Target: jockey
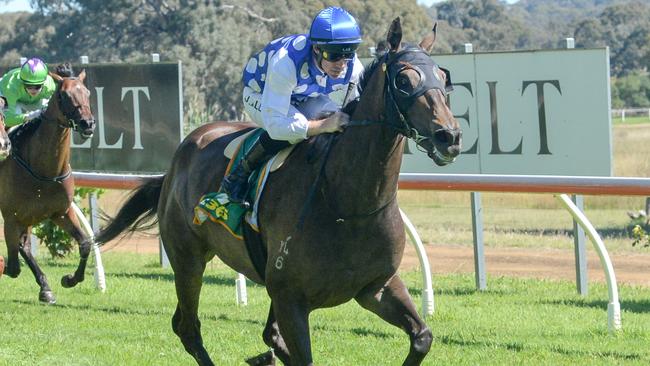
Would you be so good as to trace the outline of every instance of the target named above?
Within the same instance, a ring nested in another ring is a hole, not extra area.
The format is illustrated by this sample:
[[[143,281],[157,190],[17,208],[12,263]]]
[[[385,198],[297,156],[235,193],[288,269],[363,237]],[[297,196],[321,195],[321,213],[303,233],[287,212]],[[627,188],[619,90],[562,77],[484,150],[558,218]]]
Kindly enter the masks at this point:
[[[46,64],[39,58],[30,58],[19,68],[12,69],[5,74],[0,81],[0,110],[4,110],[5,118],[5,123],[7,127],[15,126],[39,117],[46,108],[50,98],[56,90],[56,84],[52,77],[48,76],[48,69]]]
[[[354,17],[344,9],[337,7],[328,7],[317,14],[313,20],[309,34],[289,35],[272,41],[262,50],[250,58],[243,71],[243,93],[244,109],[253,121],[266,130],[247,153],[242,161],[223,181],[221,189],[227,193],[231,202],[244,203],[250,174],[279,151],[284,148],[318,134],[338,132],[349,122],[349,116],[340,111],[340,106],[330,99],[329,94],[338,90],[345,90],[350,82],[357,83],[364,69],[356,54],[356,50],[361,42],[361,30]],[[354,89],[353,99],[358,95],[358,91]]]

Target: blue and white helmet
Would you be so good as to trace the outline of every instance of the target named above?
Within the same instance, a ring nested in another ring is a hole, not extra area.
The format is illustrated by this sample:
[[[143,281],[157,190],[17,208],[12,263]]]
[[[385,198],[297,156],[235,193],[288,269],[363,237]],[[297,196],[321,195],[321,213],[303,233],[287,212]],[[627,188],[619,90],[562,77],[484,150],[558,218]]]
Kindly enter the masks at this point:
[[[310,29],[309,36],[310,41],[323,51],[340,54],[354,53],[361,42],[361,30],[355,18],[347,11],[339,7],[329,7],[322,10],[317,14],[312,22]]]

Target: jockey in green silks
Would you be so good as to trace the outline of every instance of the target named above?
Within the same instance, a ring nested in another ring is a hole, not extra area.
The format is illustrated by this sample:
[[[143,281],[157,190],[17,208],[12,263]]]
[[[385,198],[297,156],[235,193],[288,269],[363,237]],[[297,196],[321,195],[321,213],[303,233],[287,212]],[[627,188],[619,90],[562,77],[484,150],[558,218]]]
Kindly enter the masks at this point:
[[[19,68],[13,69],[6,73],[0,81],[0,108],[4,113],[6,126],[10,127],[22,124],[40,116],[42,112],[46,109],[50,98],[54,93],[56,88],[56,84],[52,77],[48,75],[48,69],[46,64],[41,60],[37,58],[30,58]]]

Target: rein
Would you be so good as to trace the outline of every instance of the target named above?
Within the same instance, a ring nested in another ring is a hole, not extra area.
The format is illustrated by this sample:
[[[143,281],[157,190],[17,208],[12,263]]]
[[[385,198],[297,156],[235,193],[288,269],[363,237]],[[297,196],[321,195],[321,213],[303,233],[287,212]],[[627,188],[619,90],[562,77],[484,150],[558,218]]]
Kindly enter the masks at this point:
[[[352,215],[347,216],[339,214],[338,210],[333,207],[328,203],[329,208],[336,213],[338,217],[336,221],[339,222],[343,222],[347,220],[366,218],[377,214],[387,208],[390,204],[396,200],[397,196],[397,190],[394,195],[384,204],[374,210],[367,213]],[[330,202],[327,199],[326,202]]]
[[[429,138],[420,135],[418,131],[410,125],[395,96],[395,78],[404,68],[412,68],[421,73],[420,69],[415,66],[406,66],[401,67],[396,71],[391,72],[391,67],[399,60],[401,56],[410,53],[427,54],[423,51],[416,48],[410,48],[393,54],[389,53],[385,54],[382,59],[380,65],[385,76],[384,104],[385,110],[387,115],[384,120],[372,121],[368,120],[350,121],[349,126],[363,126],[375,124],[385,124],[404,136],[413,140],[418,144]],[[425,87],[419,92],[409,95],[405,99],[408,104],[412,104],[414,100],[429,89]],[[431,87],[441,89],[435,85]],[[392,123],[395,119],[398,123]]]
[[[19,155],[12,149],[10,156],[16,161],[18,165],[25,169],[32,177],[40,181],[47,182],[63,183],[65,180],[71,176],[72,170],[68,163],[68,167],[67,172],[61,175],[53,177],[49,177],[43,176],[33,171],[27,162]]]
[[[11,150],[10,157],[14,159],[18,165],[28,172],[34,179],[43,182],[52,182],[61,184],[72,175],[72,171],[70,164],[67,165],[68,168],[66,172],[60,175],[52,177],[43,176],[33,170],[27,161],[19,155],[16,148]],[[69,113],[65,112],[78,112],[78,108],[76,107],[72,110],[66,111],[62,109],[61,111],[67,120],[67,124],[64,124],[57,121],[57,127],[64,129],[70,128],[74,130],[78,127],[73,118],[68,117]],[[67,106],[67,104],[63,103],[63,94],[58,91],[58,98],[59,106]],[[39,128],[40,123],[34,127]],[[15,135],[18,136],[21,131]]]
[[[384,109],[387,115],[384,119],[376,120],[352,120],[348,122],[347,127],[358,126],[367,126],[377,124],[381,124],[391,128],[400,134],[415,141],[417,146],[429,137],[422,136],[415,128],[410,125],[394,95],[394,79],[399,72],[408,67],[413,68],[422,76],[420,68],[406,64],[395,72],[390,68],[407,53],[414,53],[428,55],[422,50],[415,48],[409,48],[401,51],[384,55],[380,65],[385,76],[384,99]],[[310,206],[321,179],[325,174],[325,167],[332,147],[336,139],[336,135],[332,134],[328,139],[326,148],[319,172],[311,188],[298,220],[297,229],[301,230]],[[429,84],[419,85],[417,90],[411,95],[404,96],[400,99],[410,104],[418,97],[428,90],[434,88],[446,91],[445,85]],[[337,220],[342,220],[369,217],[381,211],[390,205],[396,199],[397,191],[394,196],[381,206],[368,213],[346,217],[342,216]],[[347,92],[341,105],[346,105],[352,89],[357,85],[349,82]],[[391,123],[395,119],[399,123]]]

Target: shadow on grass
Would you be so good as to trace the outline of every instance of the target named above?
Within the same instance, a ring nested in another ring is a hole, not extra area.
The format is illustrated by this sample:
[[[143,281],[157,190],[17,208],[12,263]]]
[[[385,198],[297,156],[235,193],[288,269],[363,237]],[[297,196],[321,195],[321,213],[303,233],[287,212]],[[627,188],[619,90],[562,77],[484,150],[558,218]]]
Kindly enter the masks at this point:
[[[607,309],[608,301],[604,300],[590,300],[590,301],[578,299],[570,299],[567,300],[542,301],[543,304],[558,305],[564,305],[578,307],[590,308]],[[641,314],[646,313],[650,313],[650,300],[625,300],[620,302],[621,311],[627,311],[633,313],[637,313]]]
[[[137,279],[161,281],[166,281],[173,282],[175,278],[174,273],[145,273],[125,272],[120,273],[111,273],[106,275],[107,277],[131,279]],[[232,277],[213,275],[207,275],[203,277],[203,284],[206,285],[229,286],[235,286],[235,280],[234,276]],[[263,287],[251,281],[247,281],[247,286]]]
[[[520,228],[503,228],[499,227],[495,228],[494,227],[489,230],[491,231],[506,234],[516,234],[538,236],[560,236],[573,237],[573,229],[560,229]],[[635,225],[628,225],[624,226],[597,228],[596,229],[601,238],[632,238],[632,230]]]
[[[168,316],[170,319],[173,314],[173,308],[171,308],[167,311],[158,310],[150,308],[139,310],[141,309],[129,309],[116,306],[112,307],[108,307],[89,305],[71,305],[69,304],[63,305],[56,303],[58,304],[47,305],[48,308],[52,308],[64,310],[74,310],[91,311],[112,314],[132,315],[149,316]],[[35,301],[13,300],[11,302],[25,306],[35,306],[41,308],[46,305]]]
[[[339,334],[344,333],[350,333],[359,336],[363,336],[367,337],[370,336],[379,339],[385,339],[394,337],[394,335],[392,334],[380,331],[372,330],[365,328],[357,327],[349,328],[335,327],[324,325],[318,325],[312,326],[312,329],[326,332],[330,332]]]
[[[442,288],[434,288],[434,294],[453,296],[459,296],[482,295],[500,295],[498,296],[510,295],[518,293],[517,289],[490,288],[480,291],[475,288],[471,287]]]
[[[174,310],[173,306],[166,309],[152,309],[154,308],[140,309],[126,308],[115,306],[77,305],[66,305],[54,304],[48,306],[49,308],[89,312],[95,312],[108,314],[149,317],[154,316],[163,319],[166,321],[171,320]],[[357,327],[350,328],[340,327],[335,327],[327,325],[316,325],[311,328],[322,331],[336,333],[350,333],[359,336],[369,336],[381,339],[386,339],[394,336],[394,334]],[[208,320],[216,322],[225,322],[241,324],[249,324],[259,326],[260,338],[266,322],[266,315],[263,320],[251,318],[233,318],[225,314],[201,312],[199,309],[199,315],[202,320]],[[22,306],[42,308],[44,305],[35,301],[13,300],[11,302]]]
[[[69,305],[54,304],[47,307],[64,310],[85,311],[90,311],[111,314],[161,317],[163,319],[171,319],[175,308],[171,307],[164,309],[152,309],[154,308],[141,309],[125,308],[117,306],[112,307],[91,305]],[[233,319],[224,314],[209,314],[199,311],[199,315],[201,319],[206,319],[214,321],[222,321],[255,324],[263,327],[266,323],[263,321],[252,319]],[[34,301],[12,300],[13,303],[25,306],[33,306],[41,308],[44,304]]]
[[[451,346],[470,347],[477,347],[489,349],[500,348],[515,352],[532,351],[539,349],[540,347],[536,345],[530,346],[517,342],[496,342],[476,340],[455,339],[449,336],[436,337],[436,342]],[[548,346],[549,351],[563,355],[585,357],[600,359],[605,358],[611,358],[621,360],[638,360],[642,358],[642,355],[635,353],[627,353],[616,351],[589,351],[574,349],[569,349],[555,345]]]

